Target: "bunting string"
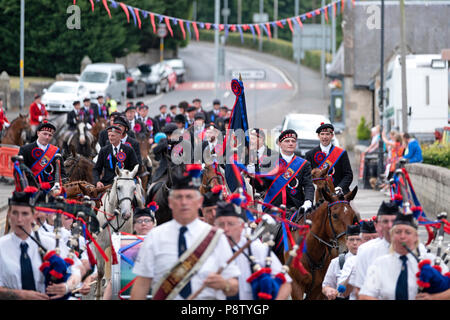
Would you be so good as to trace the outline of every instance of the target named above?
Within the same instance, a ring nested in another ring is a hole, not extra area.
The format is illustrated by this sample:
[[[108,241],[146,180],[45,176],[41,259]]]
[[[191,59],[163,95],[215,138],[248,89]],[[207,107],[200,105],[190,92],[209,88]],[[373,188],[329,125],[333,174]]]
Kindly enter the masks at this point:
[[[286,22],[292,34],[294,31],[294,24],[303,29],[303,22],[316,16],[323,14],[327,24],[329,23],[328,14],[330,13],[334,18],[338,14],[344,14],[345,4],[346,0],[336,0],[324,6],[299,15],[283,19],[263,23],[245,24],[216,24],[207,22],[195,21],[173,17],[149,11],[112,0],[102,0],[103,6],[110,18],[113,18],[108,3],[110,3],[112,8],[116,9],[119,5],[126,15],[128,24],[130,21],[130,14],[132,15],[135,26],[141,27],[147,16],[149,16],[153,32],[156,34],[155,15],[158,19],[160,24],[164,22],[168,30],[171,37],[174,37],[174,31],[171,25],[179,27],[184,40],[186,37],[186,31],[191,38],[191,24],[194,31],[195,39],[199,42],[199,29],[225,31],[226,37],[229,32],[239,32],[241,37],[241,42],[243,42],[243,32],[250,31],[255,40],[255,29],[259,39],[266,33],[269,39],[272,39],[272,32],[271,28],[284,28]],[[355,7],[355,0],[348,0],[347,10],[351,9]],[[91,10],[94,11],[94,0],[89,0],[91,6]],[[141,13],[144,19],[142,22],[140,17]],[[73,4],[76,5],[76,0],[73,0]]]

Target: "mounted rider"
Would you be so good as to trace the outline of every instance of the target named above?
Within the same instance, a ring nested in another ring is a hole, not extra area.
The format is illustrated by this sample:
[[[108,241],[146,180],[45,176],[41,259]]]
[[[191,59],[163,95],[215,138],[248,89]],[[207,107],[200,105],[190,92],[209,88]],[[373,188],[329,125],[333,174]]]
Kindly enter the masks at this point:
[[[35,142],[22,146],[19,151],[19,155],[23,156],[25,165],[30,168],[39,185],[43,182],[49,182],[52,186],[55,182],[55,177],[57,167],[55,160],[55,155],[60,153],[60,149],[50,143],[57,128],[51,123],[44,120],[37,128],[37,139]],[[66,175],[63,164],[60,166],[62,182],[66,179]]]
[[[320,145],[307,152],[305,158],[311,163],[312,169],[317,168],[323,169],[325,166],[329,166],[328,174],[332,175],[334,186],[337,188],[341,188],[344,194],[350,192],[350,186],[353,180],[353,175],[347,151],[342,148],[335,146],[331,143],[334,136],[334,128],[332,124],[328,123],[323,123],[317,128],[316,132],[318,135],[320,141]]]

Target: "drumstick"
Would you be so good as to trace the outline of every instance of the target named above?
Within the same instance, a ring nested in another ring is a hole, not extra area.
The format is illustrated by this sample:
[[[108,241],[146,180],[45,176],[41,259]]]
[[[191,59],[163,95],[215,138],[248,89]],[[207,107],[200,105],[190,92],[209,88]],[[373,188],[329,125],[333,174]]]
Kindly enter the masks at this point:
[[[79,292],[83,287],[81,287],[72,291],[72,294]],[[97,280],[95,280],[91,282],[87,285],[91,286],[97,282]]]

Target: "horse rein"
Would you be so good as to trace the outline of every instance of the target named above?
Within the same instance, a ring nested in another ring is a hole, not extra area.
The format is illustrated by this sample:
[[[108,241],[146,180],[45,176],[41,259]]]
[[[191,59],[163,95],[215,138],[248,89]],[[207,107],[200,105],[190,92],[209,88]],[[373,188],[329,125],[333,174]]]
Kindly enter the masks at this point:
[[[105,212],[104,211],[105,216],[107,219],[106,223],[101,227],[104,228],[108,225],[113,229],[113,231],[117,233],[125,224],[129,219],[129,218],[123,220],[122,224],[119,224],[119,216],[116,212],[112,215]],[[123,201],[128,200],[132,203],[132,199],[130,197],[126,197],[119,199],[118,195],[117,197],[119,207],[120,205]],[[115,217],[117,224],[118,227],[116,229],[111,223],[111,222]],[[118,178],[115,180],[133,180],[134,182],[134,178]],[[117,196],[118,194],[117,189],[117,182],[116,185],[115,190]],[[110,191],[113,189],[109,189],[107,196],[110,197]]]
[[[338,241],[341,237],[345,235],[346,233],[345,231],[340,233],[341,234],[336,234],[336,232],[333,226],[332,220],[331,217],[331,213],[330,208],[335,205],[340,204],[348,204],[350,203],[346,200],[339,200],[328,204],[327,209],[327,214],[329,223],[333,234],[333,238],[330,243],[318,237],[311,229],[310,232],[316,240],[332,249],[338,249]]]

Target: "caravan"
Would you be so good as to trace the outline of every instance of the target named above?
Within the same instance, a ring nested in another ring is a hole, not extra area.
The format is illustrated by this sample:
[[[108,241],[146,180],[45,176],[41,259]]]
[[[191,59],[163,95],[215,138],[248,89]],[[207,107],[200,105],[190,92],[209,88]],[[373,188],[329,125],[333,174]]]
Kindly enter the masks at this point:
[[[406,130],[402,128],[402,97],[401,64],[400,56],[398,54],[388,65],[386,76],[386,89],[385,112],[386,125],[388,130],[394,129],[399,131],[412,133],[417,138],[422,141],[433,141],[435,129],[444,127],[448,125],[448,68],[447,61],[442,59],[440,55],[407,55],[406,60],[408,128]]]

